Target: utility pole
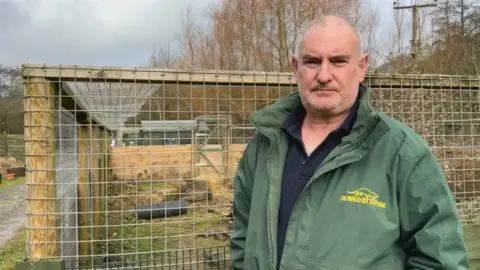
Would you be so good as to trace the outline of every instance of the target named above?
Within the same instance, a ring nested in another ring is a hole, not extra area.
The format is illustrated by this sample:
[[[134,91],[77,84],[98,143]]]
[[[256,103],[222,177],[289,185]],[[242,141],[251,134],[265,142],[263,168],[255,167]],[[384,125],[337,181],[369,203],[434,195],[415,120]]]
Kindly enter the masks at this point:
[[[420,22],[419,17],[419,9],[424,8],[431,7],[435,7],[436,5],[437,0],[433,0],[434,2],[435,3],[427,4],[416,4],[416,3],[412,5],[398,6],[397,2],[393,2],[394,8],[394,10],[407,9],[412,9],[412,28],[411,51],[411,55],[413,60],[415,61],[417,56],[420,52],[421,45],[420,42],[420,38],[421,36],[419,26]]]

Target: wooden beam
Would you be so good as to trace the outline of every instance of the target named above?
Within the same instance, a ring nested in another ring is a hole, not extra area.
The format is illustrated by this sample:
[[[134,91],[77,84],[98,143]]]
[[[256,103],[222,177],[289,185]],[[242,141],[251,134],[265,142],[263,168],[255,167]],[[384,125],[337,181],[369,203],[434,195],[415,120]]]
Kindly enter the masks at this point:
[[[465,125],[471,124],[472,125],[476,125],[480,124],[480,118],[467,118],[465,119],[450,119],[434,120],[433,123],[440,124],[460,125],[462,124]]]
[[[79,134],[78,147],[79,147],[78,152],[79,163],[78,174],[78,224],[79,256],[86,256],[91,254],[91,251],[89,250],[88,235],[88,219],[89,221],[88,212],[88,203],[89,197],[88,180],[89,168],[88,164],[89,150],[88,140],[89,136],[89,132],[88,127],[84,125],[80,125],[78,129]],[[84,267],[86,261],[82,257],[80,262]]]
[[[98,127],[89,125],[90,129],[89,131],[91,136],[89,141],[90,145],[90,156],[91,184],[90,188],[92,197],[91,203],[92,207],[91,207],[93,215],[93,229],[92,240],[95,242],[100,236],[100,231],[98,226],[100,225],[100,190],[99,167],[99,149],[100,149],[98,144],[100,131]]]
[[[111,152],[112,148],[111,143],[111,133],[107,131],[106,132],[106,160],[105,164],[106,168],[106,176],[105,191],[106,201],[108,201],[109,192],[108,185],[112,180],[112,171],[113,171],[111,163]],[[107,203],[106,211],[107,211],[106,215],[108,215],[108,205]]]
[[[102,133],[102,151],[101,149],[102,155],[102,159],[103,159],[101,171],[103,180],[101,190],[102,204],[102,208],[103,224],[102,222],[103,227],[102,236],[107,237],[101,240],[105,240],[105,245],[108,245],[107,227],[108,225],[108,213],[109,209],[108,204],[108,184],[110,180],[108,167],[109,159],[110,136],[108,131],[104,129],[101,133]]]
[[[38,76],[62,81],[103,82],[117,82],[147,84],[203,85],[234,86],[266,86],[277,87],[281,86],[294,87],[296,83],[292,73],[247,71],[190,70],[157,69],[149,68],[140,68],[94,67],[51,65],[23,65],[22,70],[23,77]],[[417,74],[379,74],[373,73],[366,76],[365,83],[373,88],[402,88],[457,89],[480,90],[480,77],[427,74],[423,75]]]
[[[34,78],[30,77],[26,84],[24,96],[24,120],[26,175],[27,233],[27,254],[28,258],[34,260],[48,258],[55,258],[58,256],[57,221],[57,206],[56,202],[57,198],[55,164],[55,140],[56,136],[55,123],[55,103],[56,89],[54,84],[43,78]]]
[[[98,169],[99,175],[99,210],[101,218],[100,219],[100,226],[101,226],[100,230],[101,236],[100,240],[104,240],[105,232],[105,219],[106,221],[105,215],[106,213],[105,208],[107,204],[105,193],[106,189],[105,183],[106,183],[105,165],[106,159],[106,145],[105,136],[106,132],[104,128],[99,131],[98,145],[99,143],[99,171]]]
[[[107,199],[108,193],[107,191],[109,178],[108,171],[108,157],[109,153],[110,139],[109,133],[106,129],[102,132],[103,136],[103,148],[102,152],[104,159],[103,168],[104,179],[102,196],[104,196],[104,210],[107,210]]]

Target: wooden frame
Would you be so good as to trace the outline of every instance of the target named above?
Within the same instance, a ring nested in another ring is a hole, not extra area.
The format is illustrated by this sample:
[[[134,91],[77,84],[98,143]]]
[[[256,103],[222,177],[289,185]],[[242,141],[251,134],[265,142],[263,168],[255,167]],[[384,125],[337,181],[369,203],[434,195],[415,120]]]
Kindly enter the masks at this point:
[[[24,111],[25,154],[26,174],[26,179],[27,251],[31,259],[42,258],[55,258],[58,253],[58,248],[57,219],[56,215],[58,206],[56,200],[57,196],[55,166],[55,139],[56,135],[55,124],[55,109],[56,105],[55,98],[58,89],[50,82],[41,78],[30,78],[28,83],[25,88]]]
[[[250,85],[263,86],[267,85],[278,86],[291,86],[296,84],[292,73],[245,71],[189,70],[160,69],[146,68],[94,67],[89,67],[62,65],[24,65],[22,69],[24,77],[42,77],[54,80],[69,81],[108,82],[126,82],[201,85],[217,85],[246,86]],[[472,76],[460,76],[429,74],[410,74],[412,75],[378,74],[373,73],[366,76],[365,81],[370,87],[377,88],[385,87],[420,88],[443,88],[447,87],[452,89],[463,88],[474,90],[480,90],[480,78]]]
[[[68,94],[68,90],[59,82],[47,77],[27,76],[24,92],[24,116],[26,180],[27,252],[29,260],[54,259],[59,257],[59,244],[58,219],[59,206],[57,199],[56,172],[55,168],[56,122],[59,102],[66,110],[75,111],[76,120],[79,134],[78,147],[79,158],[78,191],[77,195],[78,205],[78,215],[79,255],[91,255],[94,251],[90,249],[90,242],[98,239],[91,235],[100,235],[98,227],[104,222],[101,213],[105,205],[103,201],[108,175],[106,168],[108,157],[108,130],[89,117],[88,113]],[[92,209],[95,232],[90,232],[88,203],[92,199]],[[90,147],[89,142],[93,141],[98,142],[98,147]],[[93,194],[93,198],[89,195],[89,190]],[[93,166],[88,166],[90,161]]]

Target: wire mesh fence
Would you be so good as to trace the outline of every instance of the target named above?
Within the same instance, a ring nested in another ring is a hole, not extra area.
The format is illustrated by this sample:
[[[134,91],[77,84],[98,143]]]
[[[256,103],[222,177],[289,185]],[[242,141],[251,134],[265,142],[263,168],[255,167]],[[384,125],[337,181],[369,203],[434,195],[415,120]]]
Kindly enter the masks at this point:
[[[99,258],[91,259],[80,259],[80,264],[78,259],[65,259],[63,262],[63,270],[87,270],[108,269],[143,270],[163,269],[176,270],[202,270],[206,269],[231,270],[231,263],[225,255],[229,253],[228,247],[224,247],[174,250],[146,253],[115,255],[110,255]],[[86,263],[82,263],[82,260],[85,260]]]
[[[172,269],[221,269],[228,260],[228,245],[231,228],[232,178],[247,142],[256,133],[248,120],[251,114],[296,90],[293,76],[287,73],[190,71],[42,66],[24,66],[23,73],[26,82],[25,103],[25,140],[27,172],[27,259],[63,258],[68,269],[155,269],[168,266]],[[478,158],[480,111],[480,79],[429,75],[386,75],[370,74],[364,82],[373,89],[372,100],[374,107],[402,121],[424,136],[431,146],[448,178],[449,185],[456,198],[464,224],[480,224],[480,162]]]

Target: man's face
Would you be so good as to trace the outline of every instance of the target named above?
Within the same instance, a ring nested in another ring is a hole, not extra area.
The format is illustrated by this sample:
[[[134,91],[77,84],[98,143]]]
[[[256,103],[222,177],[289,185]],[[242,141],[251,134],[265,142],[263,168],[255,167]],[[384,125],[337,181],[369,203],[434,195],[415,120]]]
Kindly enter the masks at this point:
[[[293,68],[302,101],[308,111],[313,112],[330,114],[334,115],[343,113],[353,105],[357,96],[359,83],[363,81],[367,68],[367,57],[361,57],[358,41],[353,31],[346,26],[334,25],[322,26],[318,25],[311,28],[304,34],[303,45],[299,58],[293,57]]]

